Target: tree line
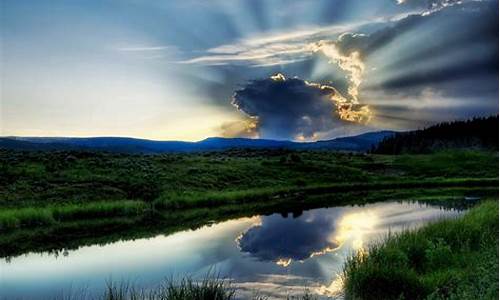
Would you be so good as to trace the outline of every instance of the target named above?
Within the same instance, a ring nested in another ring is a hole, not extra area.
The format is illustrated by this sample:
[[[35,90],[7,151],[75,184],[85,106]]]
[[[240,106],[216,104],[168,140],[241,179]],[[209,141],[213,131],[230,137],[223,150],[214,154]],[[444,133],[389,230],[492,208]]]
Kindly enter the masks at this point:
[[[428,153],[440,149],[455,148],[494,149],[498,150],[499,140],[499,117],[497,115],[488,117],[477,117],[463,121],[443,122],[424,129],[406,132],[397,133],[385,139],[371,149],[371,153],[386,154],[417,153]]]

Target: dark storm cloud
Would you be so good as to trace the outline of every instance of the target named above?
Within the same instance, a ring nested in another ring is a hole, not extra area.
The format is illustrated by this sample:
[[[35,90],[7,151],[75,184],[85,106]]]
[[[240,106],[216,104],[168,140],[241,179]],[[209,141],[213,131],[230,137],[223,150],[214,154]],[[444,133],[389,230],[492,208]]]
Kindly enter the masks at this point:
[[[306,213],[299,218],[284,218],[278,215],[274,215],[266,217],[262,220],[262,224],[251,228],[246,232],[242,236],[239,240],[239,245],[242,251],[249,253],[258,259],[264,261],[277,261],[281,259],[304,260],[313,254],[329,249],[336,248],[338,245],[330,240],[329,238],[335,228],[335,215],[324,213],[319,211],[312,213]]]
[[[360,51],[364,56],[368,56],[374,52],[386,46],[392,42],[397,38],[409,32],[417,41],[419,37],[420,26],[429,25],[424,29],[431,30],[434,34],[434,40],[430,40],[422,41],[422,48],[426,49],[426,44],[432,45],[432,48],[424,54],[418,57],[414,57],[414,60],[422,60],[436,55],[459,46],[467,46],[474,43],[485,43],[493,45],[498,45],[498,3],[495,1],[485,1],[483,2],[474,2],[446,7],[434,12],[426,14],[418,14],[410,15],[400,20],[395,22],[384,28],[369,34],[347,33],[340,36],[336,44],[343,52],[348,53],[355,51]],[[393,57],[397,62],[404,63],[410,63],[411,61],[401,62],[399,58]]]
[[[415,14],[395,22],[383,29],[367,34],[348,33],[341,36],[336,43],[341,52],[348,53],[355,50],[360,51],[364,60],[369,62],[371,57],[382,56],[387,57],[385,64],[376,64],[376,75],[381,74],[386,76],[374,76],[368,77],[363,87],[365,95],[373,91],[381,91],[386,94],[411,96],[415,97],[431,89],[443,97],[459,99],[489,99],[490,107],[498,107],[492,101],[497,101],[498,85],[498,1],[481,1],[444,6],[437,10],[422,14]],[[463,105],[450,106],[450,110],[466,109],[470,111],[477,111],[471,107],[478,104],[476,100]],[[392,115],[387,107],[374,107],[379,114]],[[463,115],[457,110],[456,115]]]
[[[226,104],[231,92],[239,84],[253,78],[261,78],[277,72],[297,75],[308,80],[325,83],[330,80],[338,93],[349,98],[349,87],[357,82],[356,100],[369,105],[373,114],[369,126],[400,129],[409,129],[454,118],[462,118],[498,112],[498,1],[449,1],[445,0],[413,1],[380,0],[368,3],[364,1],[334,1],[318,1],[319,11],[325,12],[325,16],[314,16],[320,24],[350,19],[348,11],[357,7],[370,8],[366,19],[373,21],[347,28],[348,32],[328,27],[302,32],[287,31],[246,38],[219,47],[184,63],[213,64],[213,69],[222,69],[238,64],[239,70],[219,81],[209,83],[206,88],[211,90],[206,93],[219,103]],[[252,118],[246,121],[223,124],[223,132],[232,135],[293,139],[298,137],[311,138],[320,131],[320,138],[332,138],[338,128],[354,128],[340,118],[335,101],[325,101],[332,96],[328,91],[295,79],[282,83],[268,79],[252,81],[236,92],[233,99],[239,110]],[[350,65],[341,62],[355,52],[359,54],[359,65],[363,67],[356,81],[349,78],[355,74],[345,67]],[[409,120],[408,125],[391,122],[376,122],[376,115],[386,118]],[[311,51],[313,45],[325,45],[337,51]],[[386,8],[387,18],[382,14],[375,20],[373,16],[378,7]],[[256,15],[263,14],[261,2],[257,7]],[[362,109],[351,103],[353,110]],[[364,16],[361,11],[357,18]]]
[[[411,87],[435,85],[439,85],[448,81],[453,81],[465,78],[474,78],[487,75],[496,76],[498,73],[498,56],[489,55],[472,64],[467,62],[448,66],[444,68],[439,68],[412,73],[396,78],[387,81],[382,84],[385,89],[402,89]]]
[[[259,125],[258,129],[261,136],[266,137],[288,139],[301,134],[307,137],[311,137],[315,132],[324,130],[333,127],[335,122],[333,115],[335,108],[334,104],[327,98],[330,94],[335,92],[331,90],[323,90],[315,86],[311,86],[301,79],[293,78],[282,81],[269,79],[253,80],[242,89],[236,91],[233,97],[233,103],[239,110],[252,117],[258,118]]]
[[[310,83],[297,78],[286,78],[280,74],[270,78],[251,81],[243,88],[234,92],[232,104],[247,115],[255,120],[256,124],[255,128],[261,137],[266,138],[288,139],[301,138],[314,138],[317,133],[330,130],[340,125],[347,124],[342,119],[342,115],[346,113],[357,114],[362,114],[365,106],[347,102],[341,105],[336,102],[337,98],[342,97],[334,87]]]
[[[410,30],[423,21],[424,17],[420,15],[411,15],[390,26],[368,35],[367,34],[347,33],[340,36],[336,43],[336,44],[341,51],[347,54],[358,50],[363,56],[368,56],[373,52],[390,43],[398,36]]]
[[[414,64],[436,56],[444,59],[455,51],[462,51],[461,56],[452,62],[444,65],[431,66],[425,70],[419,70],[385,82],[381,85],[387,89],[399,89],[414,86],[426,86],[433,85],[437,86],[444,82],[460,80],[467,78],[472,79],[481,77],[485,78],[489,76],[490,80],[483,81],[486,85],[489,81],[497,81],[498,71],[498,3],[494,2],[479,2],[450,7],[428,16],[421,16],[421,22],[433,22],[437,23],[435,34],[439,39],[439,43],[426,48],[424,43],[423,49],[414,55],[397,60],[390,67],[397,67],[403,65]]]

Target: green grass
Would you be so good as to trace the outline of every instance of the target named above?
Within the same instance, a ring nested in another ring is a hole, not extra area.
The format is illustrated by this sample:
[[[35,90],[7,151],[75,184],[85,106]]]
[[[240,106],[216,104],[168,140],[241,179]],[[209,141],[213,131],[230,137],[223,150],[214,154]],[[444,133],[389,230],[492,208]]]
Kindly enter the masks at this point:
[[[497,195],[499,190],[495,187],[478,187],[474,188],[454,187],[447,188],[434,188],[390,189],[378,190],[342,192],[332,194],[300,195],[272,198],[267,198],[210,207],[195,207],[183,209],[166,209],[150,210],[149,205],[141,214],[118,217],[72,219],[58,221],[50,225],[14,228],[9,230],[4,230],[0,236],[0,257],[14,256],[28,252],[57,251],[64,249],[75,249],[81,246],[108,243],[124,240],[153,237],[162,234],[167,235],[181,230],[195,229],[213,222],[221,222],[227,220],[256,215],[267,215],[278,212],[286,212],[299,213],[304,210],[332,206],[370,203],[389,200],[396,201],[418,201],[441,206],[445,208],[468,207],[468,203],[463,203],[464,195],[471,195],[485,197]]]
[[[115,283],[111,282],[107,284],[107,287],[101,299],[106,300],[128,300],[132,299],[137,300],[230,300],[235,299],[235,291],[230,285],[228,281],[217,278],[207,277],[200,281],[196,281],[191,278],[187,277],[179,281],[169,280],[152,290],[138,289],[126,283]]]
[[[77,152],[21,152],[0,150],[0,257],[7,257],[33,251],[55,251],[75,248],[85,245],[166,234],[190,228],[197,228],[211,222],[252,215],[294,211],[328,206],[366,203],[391,199],[422,201],[447,206],[466,195],[487,196],[498,193],[498,152],[462,150],[450,150],[424,155],[372,155],[314,151],[259,150],[237,150],[203,153],[147,155]],[[345,284],[347,297],[366,299],[443,299],[488,299],[498,295],[498,204],[490,201],[473,210],[461,219],[444,221],[417,230],[389,236],[385,242],[370,249],[369,254],[361,253],[349,260],[345,268]],[[100,299],[201,299],[208,295],[217,299],[231,299],[235,295],[219,281],[196,282],[186,279],[148,292],[121,285],[111,284]]]
[[[101,231],[116,239],[114,231],[122,235],[134,226],[133,237],[158,232],[157,228],[166,228],[166,232],[179,227],[179,219],[187,224],[182,229],[200,226],[211,220],[223,220],[230,216],[293,208],[315,207],[316,202],[310,198],[327,194],[332,196],[320,201],[324,206],[372,201],[365,198],[384,200],[390,195],[417,198],[429,194],[429,189],[437,190],[431,196],[435,198],[443,189],[462,188],[489,190],[498,188],[498,153],[485,151],[447,151],[424,155],[406,155],[398,156],[312,151],[266,150],[234,150],[218,152],[150,155],[132,155],[115,153],[62,151],[54,152],[19,152],[0,149],[0,256],[7,256],[29,250],[53,249],[73,243],[72,238],[86,243],[92,235],[100,238]],[[39,243],[51,241],[45,248]]]
[[[498,157],[498,153],[494,154],[492,152],[492,157],[489,157],[480,151],[466,150],[456,151],[458,150],[445,150],[432,154],[421,154],[409,155],[409,154],[394,156],[393,166],[404,171],[407,175],[412,176],[439,177],[450,178],[463,176],[465,170],[468,174],[468,177],[487,177],[493,174],[498,174],[498,165],[492,164],[491,158]],[[453,161],[458,162],[453,165]]]
[[[257,150],[235,150],[220,152],[149,155],[133,155],[110,153],[64,152],[19,152],[0,149],[0,208],[43,207],[52,204],[65,204],[107,201],[138,200],[148,202],[158,199],[176,201],[189,195],[204,201],[199,195],[251,193],[269,189],[293,189],[338,184],[391,182],[429,180],[446,180],[456,178],[499,178],[495,168],[498,164],[498,153],[483,151],[449,151],[426,155],[405,155],[401,156],[356,154],[313,151]],[[301,158],[292,161],[292,156]]]
[[[66,221],[129,216],[141,216],[145,217],[167,210],[189,209],[203,207],[210,208],[237,204],[261,202],[278,202],[282,199],[302,198],[306,195],[315,195],[339,193],[347,193],[353,191],[379,191],[397,189],[437,188],[456,187],[488,187],[493,186],[497,183],[497,179],[483,178],[484,179],[455,178],[453,179],[425,180],[417,180],[394,182],[354,183],[327,184],[305,187],[270,187],[251,190],[211,192],[188,192],[164,195],[148,202],[128,200],[116,201],[85,202],[80,204],[71,203],[59,205],[51,204],[44,207],[31,207],[7,208],[0,211],[0,232],[22,228],[46,226]]]
[[[247,190],[227,191],[188,192],[160,195],[154,202],[154,207],[160,209],[181,209],[197,207],[213,207],[225,205],[257,201],[270,201],[281,198],[292,198],[303,195],[331,194],[355,191],[374,191],[404,189],[460,187],[491,187],[497,185],[499,179],[495,178],[435,178],[433,179],[408,180],[402,179],[398,181],[361,182],[345,183],[340,183],[320,184],[301,187],[266,187]]]
[[[389,235],[383,243],[372,246],[367,252],[359,252],[347,261],[344,268],[344,283],[346,296],[350,299],[498,299],[498,200],[485,202],[473,209],[461,218],[437,222],[413,231],[408,231],[395,235]]]
[[[58,222],[69,220],[89,219],[114,217],[131,216],[142,214],[145,208],[145,203],[138,201],[120,201],[118,202],[95,202],[80,204],[70,204],[59,206],[52,205],[47,207],[39,208],[30,207],[15,209],[4,209],[0,211],[0,231],[10,230],[25,227],[39,227],[45,225],[52,225]]]

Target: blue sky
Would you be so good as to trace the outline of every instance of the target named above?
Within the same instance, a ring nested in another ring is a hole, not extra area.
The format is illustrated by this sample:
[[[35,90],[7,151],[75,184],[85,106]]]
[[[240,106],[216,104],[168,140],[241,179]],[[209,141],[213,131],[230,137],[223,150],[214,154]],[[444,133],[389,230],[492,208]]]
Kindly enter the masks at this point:
[[[498,1],[408,0],[259,1],[255,0],[215,1],[131,1],[2,1],[0,25],[1,29],[1,65],[0,134],[30,136],[129,136],[157,139],[197,140],[212,136],[240,136],[305,140],[316,140],[380,129],[412,130],[436,122],[498,113]],[[278,73],[284,76],[270,78]]]

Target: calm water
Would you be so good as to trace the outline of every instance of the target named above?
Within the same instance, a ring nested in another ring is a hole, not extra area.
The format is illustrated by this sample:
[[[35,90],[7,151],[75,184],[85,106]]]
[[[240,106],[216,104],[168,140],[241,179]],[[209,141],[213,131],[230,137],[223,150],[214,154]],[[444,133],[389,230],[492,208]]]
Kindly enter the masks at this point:
[[[435,219],[458,216],[459,212],[413,203],[384,202],[360,206],[334,207],[305,211],[301,214],[277,214],[232,220],[191,231],[183,231],[172,235],[85,247],[56,256],[52,254],[29,254],[12,258],[10,262],[0,259],[0,295],[5,299],[43,299],[70,293],[78,294],[83,290],[89,294],[101,292],[107,280],[126,280],[143,287],[153,287],[166,277],[189,274],[194,277],[201,276],[214,269],[225,277],[232,278],[240,296],[244,298],[255,293],[278,297],[303,292],[306,285],[310,291],[325,296],[334,295],[339,290],[337,277],[347,256],[355,250],[379,239],[389,231],[394,232],[418,226]]]

